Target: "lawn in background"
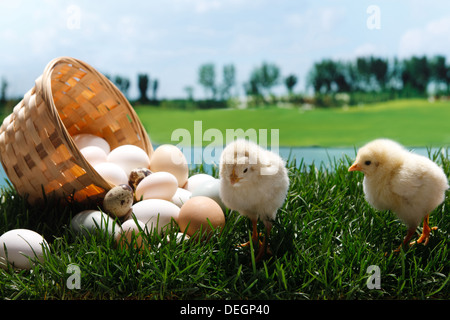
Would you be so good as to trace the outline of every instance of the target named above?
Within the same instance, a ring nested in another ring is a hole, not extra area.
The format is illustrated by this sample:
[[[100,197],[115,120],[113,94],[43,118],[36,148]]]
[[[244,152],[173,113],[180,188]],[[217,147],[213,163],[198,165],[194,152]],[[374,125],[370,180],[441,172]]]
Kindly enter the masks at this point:
[[[415,100],[398,100],[382,103],[358,107],[305,110],[297,108],[288,108],[268,107],[253,109],[238,109],[200,110],[187,111],[181,110],[170,110],[144,106],[137,107],[136,110],[152,141],[157,144],[166,143],[178,144],[178,140],[173,141],[171,137],[174,130],[181,128],[190,130],[194,142],[194,121],[202,121],[203,134],[209,128],[219,129],[225,139],[227,129],[267,129],[270,140],[270,129],[279,129],[279,146],[301,146],[346,147],[359,146],[373,139],[380,137],[388,137],[408,146],[437,147],[450,145],[450,101],[441,101],[431,102],[421,99]],[[208,145],[210,141],[203,141],[203,145]]]

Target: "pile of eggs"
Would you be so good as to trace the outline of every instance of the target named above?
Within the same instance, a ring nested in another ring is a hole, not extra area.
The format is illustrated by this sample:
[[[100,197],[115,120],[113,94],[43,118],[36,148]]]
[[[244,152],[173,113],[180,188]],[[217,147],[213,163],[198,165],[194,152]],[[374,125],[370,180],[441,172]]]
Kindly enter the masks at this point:
[[[132,238],[140,245],[143,242],[139,232],[157,232],[161,235],[174,220],[180,229],[176,239],[187,239],[197,234],[205,240],[212,229],[223,228],[225,224],[224,206],[219,196],[219,180],[208,174],[200,173],[190,176],[187,161],[180,149],[170,144],[161,145],[149,156],[144,150],[134,145],[121,145],[112,150],[105,139],[91,134],[81,134],[73,136],[74,142],[84,157],[97,172],[101,176],[113,186],[103,198],[102,208],[94,208],[77,213],[70,222],[70,226],[77,234],[86,235],[98,229],[104,230],[115,237],[118,244],[130,243]],[[19,269],[30,269],[36,260],[43,261],[43,248],[48,247],[47,243],[43,237],[34,231],[25,229],[13,229],[0,236],[0,267],[10,264]]]
[[[219,197],[219,180],[207,174],[197,174],[189,177],[189,170],[186,158],[180,149],[175,146],[168,144],[160,145],[149,157],[143,149],[133,145],[122,145],[110,151],[107,141],[99,137],[87,134],[83,134],[72,137],[85,158],[102,177],[115,186],[104,196],[102,210],[86,210],[75,216],[71,223],[72,227],[76,230],[84,228],[89,229],[95,228],[100,225],[113,225],[111,219],[118,218],[122,221],[121,228],[115,233],[118,240],[125,238],[129,239],[132,232],[136,233],[140,230],[155,231],[161,234],[174,220],[180,228],[180,233],[188,237],[192,236],[198,232],[207,233],[213,228],[223,227],[225,223],[225,207]]]

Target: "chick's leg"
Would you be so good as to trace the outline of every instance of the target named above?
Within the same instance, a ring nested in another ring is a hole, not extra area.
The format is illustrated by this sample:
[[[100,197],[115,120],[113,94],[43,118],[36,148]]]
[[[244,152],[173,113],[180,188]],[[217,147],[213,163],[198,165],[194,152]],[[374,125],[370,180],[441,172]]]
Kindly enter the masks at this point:
[[[252,227],[253,227],[251,240],[255,246],[258,242],[260,246],[261,245],[261,241],[259,241],[259,236],[257,230],[257,219],[252,219]],[[248,242],[241,244],[240,247],[244,247],[249,246],[250,242],[249,240]]]
[[[271,254],[271,251],[268,244],[268,240],[272,227],[272,223],[267,221],[264,221],[266,232],[266,234],[263,240],[262,245],[260,245],[260,247],[258,251],[258,253],[255,259],[256,262],[260,261],[264,256],[267,253]]]
[[[410,246],[416,243],[421,243],[425,240],[424,245],[427,245],[429,241],[430,235],[431,230],[435,230],[438,228],[436,227],[430,228],[429,225],[429,215],[426,215],[423,221],[423,228],[422,233],[418,240],[414,242],[411,242]]]
[[[404,245],[408,244],[410,240],[414,234],[416,229],[416,227],[412,227],[408,228],[407,234],[404,239],[402,243],[394,252],[400,252],[403,246]]]

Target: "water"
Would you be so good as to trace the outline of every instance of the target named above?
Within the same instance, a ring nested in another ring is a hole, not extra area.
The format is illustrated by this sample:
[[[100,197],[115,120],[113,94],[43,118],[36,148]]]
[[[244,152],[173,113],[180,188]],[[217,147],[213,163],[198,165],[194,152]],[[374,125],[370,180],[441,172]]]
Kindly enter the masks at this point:
[[[341,148],[304,147],[279,147],[278,150],[271,150],[276,152],[285,160],[296,160],[297,165],[302,161],[304,165],[308,166],[312,164],[319,166],[322,164],[327,168],[332,169],[332,165],[335,159],[337,160],[346,158],[355,159],[357,150],[353,147]],[[204,160],[203,164],[205,168],[205,171],[211,173],[211,166],[218,166],[220,158],[220,153],[223,149],[219,148],[215,153],[213,149],[197,148],[195,147],[190,150],[182,150],[188,160],[191,168],[195,168],[197,165],[202,164],[202,159]],[[421,155],[428,156],[430,150],[424,147],[407,149]],[[439,149],[431,149],[432,154]]]
[[[334,159],[341,159],[347,156],[351,159],[355,159],[356,151],[354,148],[332,148],[310,147],[279,147],[278,152],[281,157],[285,160],[291,160],[296,159],[298,164],[303,160],[303,164],[308,165],[314,164],[317,166],[323,164],[332,170],[331,165]],[[206,172],[211,174],[213,166],[218,166],[220,158],[220,154],[223,148],[207,148],[195,147],[193,148],[181,148],[188,161],[190,169],[194,168],[198,165],[203,164]],[[429,149],[425,148],[408,148],[416,153],[426,156],[429,154]],[[6,186],[6,181],[7,177],[2,167],[0,167],[0,187]],[[432,154],[439,149],[431,149]]]

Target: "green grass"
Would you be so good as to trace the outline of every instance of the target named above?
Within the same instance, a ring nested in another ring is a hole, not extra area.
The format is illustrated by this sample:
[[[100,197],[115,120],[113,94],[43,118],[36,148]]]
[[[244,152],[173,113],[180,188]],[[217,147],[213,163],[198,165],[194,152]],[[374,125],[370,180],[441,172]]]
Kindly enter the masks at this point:
[[[284,146],[308,146],[315,145],[325,147],[329,147],[362,145],[370,140],[381,137],[387,137],[409,146],[437,146],[450,145],[450,134],[448,123],[450,116],[450,101],[440,101],[431,103],[426,100],[398,100],[361,107],[324,109],[319,109],[304,111],[297,109],[287,109],[272,107],[239,110],[233,109],[182,111],[184,110],[167,110],[142,106],[135,109],[149,134],[152,141],[156,143],[172,143],[177,145],[178,141],[171,138],[173,131],[179,128],[183,128],[191,131],[191,143],[194,143],[194,121],[202,120],[202,133],[211,128],[220,129],[225,143],[226,129],[267,129],[269,138],[271,129],[279,129],[279,145]],[[209,141],[204,140],[203,144],[208,145]]]
[[[166,236],[150,235],[145,238],[148,245],[143,253],[133,249],[116,248],[113,239],[101,232],[89,237],[76,237],[68,227],[69,218],[81,209],[70,205],[58,210],[50,202],[46,208],[29,207],[9,186],[3,190],[3,198],[0,202],[0,233],[15,228],[30,228],[43,234],[50,244],[45,263],[36,265],[32,271],[0,270],[0,299],[120,299],[294,299],[450,299],[449,198],[431,214],[431,224],[439,227],[433,234],[428,246],[417,245],[398,254],[391,253],[403,239],[407,229],[389,212],[374,211],[364,200],[361,174],[346,172],[351,159],[332,160],[332,168],[320,165],[305,166],[300,159],[291,159],[289,166],[291,185],[285,205],[279,210],[271,236],[272,257],[255,264],[251,249],[235,247],[249,238],[250,222],[235,212],[226,212],[226,226],[220,235],[217,231],[208,242],[190,240],[179,244],[167,241]],[[81,273],[81,289],[67,289],[66,282],[68,277],[67,268],[68,264],[77,264]],[[366,269],[371,265],[379,266],[381,273],[381,289],[368,289],[366,284],[369,276]],[[450,173],[449,156],[436,153],[432,156]],[[176,226],[167,232],[169,238],[175,236]]]

